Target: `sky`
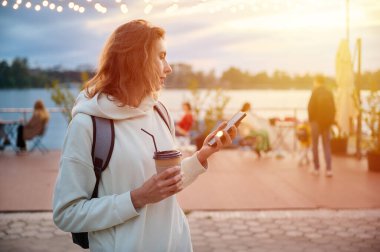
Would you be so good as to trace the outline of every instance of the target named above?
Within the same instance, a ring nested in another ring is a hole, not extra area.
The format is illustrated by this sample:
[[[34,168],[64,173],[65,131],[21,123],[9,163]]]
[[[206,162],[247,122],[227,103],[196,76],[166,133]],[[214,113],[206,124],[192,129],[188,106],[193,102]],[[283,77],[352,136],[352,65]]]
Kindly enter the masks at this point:
[[[66,69],[73,69],[84,65],[96,68],[101,51],[107,38],[118,26],[131,20],[141,18],[165,29],[169,63],[187,63],[192,65],[195,70],[209,71],[214,70],[218,76],[229,67],[235,67],[254,73],[265,71],[270,73],[276,70],[282,70],[291,74],[320,73],[335,76],[335,58],[340,40],[346,38],[346,0],[192,0],[57,0],[43,1],[39,0],[0,0],[0,60],[10,61],[16,57],[28,57],[30,66],[43,68],[59,66]],[[358,38],[362,38],[362,71],[380,70],[380,0],[349,0],[349,14],[350,20],[349,38],[352,57],[357,60],[355,45]],[[95,4],[99,4],[107,11],[103,14],[95,9]],[[41,10],[35,11],[36,5],[40,6]],[[58,13],[58,6],[62,6],[62,11]],[[70,4],[79,6],[70,9]]]

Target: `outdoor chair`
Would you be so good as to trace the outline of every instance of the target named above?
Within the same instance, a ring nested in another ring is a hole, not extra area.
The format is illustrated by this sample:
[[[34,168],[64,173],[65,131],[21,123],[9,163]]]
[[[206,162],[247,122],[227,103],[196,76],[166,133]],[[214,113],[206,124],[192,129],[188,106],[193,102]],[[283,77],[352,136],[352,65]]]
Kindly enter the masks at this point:
[[[36,135],[33,139],[29,140],[32,142],[32,146],[30,150],[30,152],[32,152],[37,149],[43,154],[47,153],[49,151],[47,147],[42,143],[43,138],[47,130],[47,123],[39,135]]]

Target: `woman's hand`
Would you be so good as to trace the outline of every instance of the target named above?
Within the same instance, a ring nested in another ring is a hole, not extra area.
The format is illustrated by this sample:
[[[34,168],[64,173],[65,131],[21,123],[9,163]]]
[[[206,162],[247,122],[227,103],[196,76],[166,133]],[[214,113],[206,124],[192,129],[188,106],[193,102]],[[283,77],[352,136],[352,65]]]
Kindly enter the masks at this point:
[[[217,152],[224,147],[230,145],[237,134],[237,130],[236,126],[232,126],[229,131],[223,130],[226,127],[227,123],[226,121],[222,123],[221,123],[216,130],[210,133],[206,138],[201,148],[198,152],[197,156],[200,163],[205,164],[208,158],[209,157],[216,152]],[[212,147],[207,144],[215,135],[216,139],[216,146]],[[223,142],[221,141],[220,137],[216,135],[218,131],[222,131],[223,133],[224,138],[225,138]]]
[[[179,192],[183,189],[183,176],[181,170],[179,166],[175,166],[167,169],[159,174],[154,175],[149,179],[140,187],[132,191],[131,192],[131,199],[133,204],[136,209],[143,207],[147,204],[154,203],[158,202]]]

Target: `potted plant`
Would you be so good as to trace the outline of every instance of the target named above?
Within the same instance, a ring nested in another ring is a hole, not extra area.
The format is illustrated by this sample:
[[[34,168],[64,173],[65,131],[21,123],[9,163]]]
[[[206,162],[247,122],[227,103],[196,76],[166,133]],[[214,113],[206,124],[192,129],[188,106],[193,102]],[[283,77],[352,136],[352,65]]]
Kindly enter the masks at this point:
[[[364,114],[364,119],[370,131],[369,149],[367,152],[368,170],[371,171],[380,172],[380,94],[379,90],[373,90],[367,98],[368,110],[363,110]]]
[[[347,152],[348,137],[347,135],[342,133],[338,125],[336,124],[335,123],[332,127],[331,150],[331,152],[334,154],[346,154]]]

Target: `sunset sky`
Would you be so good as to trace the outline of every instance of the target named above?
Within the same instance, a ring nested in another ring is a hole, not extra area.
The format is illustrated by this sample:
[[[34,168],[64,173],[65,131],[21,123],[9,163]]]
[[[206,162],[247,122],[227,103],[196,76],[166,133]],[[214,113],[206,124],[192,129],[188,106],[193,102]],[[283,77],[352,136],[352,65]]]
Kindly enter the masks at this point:
[[[226,0],[222,1],[212,0],[191,1],[181,0],[122,0],[96,1],[76,0],[72,3],[84,8],[84,12],[75,11],[67,6],[71,1],[60,0],[48,1],[45,8],[42,1],[0,0],[0,59],[12,60],[16,56],[28,58],[31,66],[48,67],[60,65],[66,68],[74,68],[82,64],[97,65],[98,57],[107,38],[117,26],[132,19],[143,18],[167,30],[168,60],[172,63],[182,62],[192,64],[194,69],[208,71],[214,69],[218,75],[232,65],[254,73],[261,71],[271,72],[276,69],[284,70],[290,73],[322,73],[335,75],[335,56],[340,40],[346,37],[345,18],[346,0],[323,1],[319,0]],[[380,0],[350,0],[350,47],[353,54],[356,38],[362,38],[363,49],[362,67],[364,71],[380,70]],[[95,11],[94,4],[99,3],[108,9],[106,13]],[[40,12],[35,10],[37,4],[41,6]],[[62,6],[62,12],[57,11],[57,6]],[[54,10],[50,9],[51,3],[55,3]]]

